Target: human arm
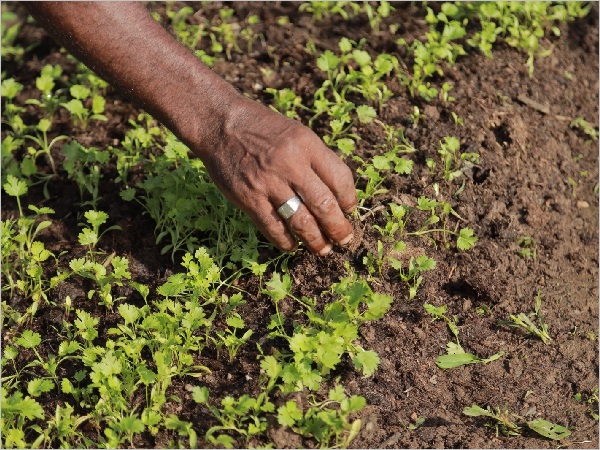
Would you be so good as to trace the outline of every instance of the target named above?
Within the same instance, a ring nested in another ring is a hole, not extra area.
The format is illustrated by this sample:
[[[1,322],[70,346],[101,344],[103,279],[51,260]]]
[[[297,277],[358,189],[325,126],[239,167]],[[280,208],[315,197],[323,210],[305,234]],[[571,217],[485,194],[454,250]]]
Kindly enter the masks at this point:
[[[163,123],[204,162],[213,181],[232,203],[247,213],[266,237],[283,251],[296,248],[296,235],[313,253],[326,254],[331,248],[330,242],[342,245],[352,239],[352,226],[342,213],[352,211],[356,204],[354,184],[349,168],[308,128],[244,97],[207,67],[154,20],[143,4],[136,2],[29,2],[24,5],[55,39],[89,67]],[[303,206],[285,222],[275,210],[296,193],[303,199]]]

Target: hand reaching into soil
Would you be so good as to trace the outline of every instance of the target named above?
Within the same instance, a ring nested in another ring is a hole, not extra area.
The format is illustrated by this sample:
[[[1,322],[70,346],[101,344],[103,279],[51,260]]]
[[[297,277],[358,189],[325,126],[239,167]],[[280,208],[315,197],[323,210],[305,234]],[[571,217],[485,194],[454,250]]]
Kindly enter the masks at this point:
[[[267,238],[280,249],[288,251],[295,249],[299,238],[313,254],[326,255],[334,244],[345,245],[352,239],[352,227],[342,212],[352,211],[357,203],[352,175],[348,167],[308,128],[240,95],[234,88],[215,74],[156,22],[142,3],[82,2],[27,2],[26,6],[31,14],[66,48],[89,67],[163,123],[203,160],[213,180],[230,201],[248,214]],[[303,200],[288,219],[283,219],[276,210],[296,194]]]

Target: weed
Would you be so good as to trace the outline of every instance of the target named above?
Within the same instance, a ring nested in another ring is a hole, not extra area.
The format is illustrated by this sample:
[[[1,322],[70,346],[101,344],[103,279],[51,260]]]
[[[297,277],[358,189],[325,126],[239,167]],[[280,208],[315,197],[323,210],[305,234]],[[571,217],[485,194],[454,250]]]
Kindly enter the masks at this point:
[[[456,316],[450,317],[446,314],[447,306],[445,305],[437,307],[426,303],[424,306],[425,310],[432,316],[434,321],[440,319],[445,321],[457,342],[449,342],[446,344],[447,354],[440,356],[436,359],[436,365],[442,369],[448,369],[458,367],[469,364],[478,363],[482,363],[486,364],[500,358],[503,354],[503,352],[496,353],[488,358],[483,359],[475,355],[465,352],[460,343],[458,338],[459,330]]]
[[[527,315],[524,312],[517,315],[510,315],[510,321],[503,321],[499,322],[499,325],[505,325],[522,329],[528,334],[532,334],[540,338],[544,344],[548,344],[551,338],[548,332],[548,327],[541,312],[541,294],[538,290],[534,312]],[[537,319],[538,324],[533,322]]]
[[[594,141],[598,141],[598,132],[595,127],[594,127],[581,116],[576,116],[570,123],[570,127],[582,130],[586,135]]]
[[[532,237],[528,236],[523,236],[517,240],[517,244],[520,249],[516,252],[520,257],[525,259],[532,258],[534,262],[537,260],[537,245],[535,241]]]
[[[504,409],[498,408],[492,408],[489,406],[485,409],[475,404],[470,407],[463,408],[463,414],[472,417],[487,417],[493,420],[485,425],[496,429],[496,437],[500,434],[508,436],[517,436],[521,434],[521,425],[524,419],[516,414],[510,413],[506,407]],[[554,440],[560,440],[566,437],[570,436],[571,432],[563,426],[552,423],[543,419],[536,419],[525,423],[527,427],[533,431],[547,438]]]

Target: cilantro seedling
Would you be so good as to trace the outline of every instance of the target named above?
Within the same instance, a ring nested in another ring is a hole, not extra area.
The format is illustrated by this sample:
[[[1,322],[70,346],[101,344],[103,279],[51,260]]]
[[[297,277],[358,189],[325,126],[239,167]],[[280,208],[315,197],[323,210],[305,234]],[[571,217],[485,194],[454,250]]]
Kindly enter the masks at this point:
[[[73,118],[74,125],[80,125],[82,129],[86,130],[89,119],[104,121],[108,119],[103,115],[105,104],[105,100],[102,96],[97,94],[92,96],[90,89],[80,84],[75,84],[70,87],[69,91],[73,99],[69,100],[71,101],[60,103],[70,113]],[[90,103],[91,101],[91,109],[85,106],[83,102]]]
[[[388,257],[391,267],[398,271],[398,275],[403,282],[409,287],[409,299],[413,299],[416,295],[419,287],[423,280],[422,273],[433,269],[436,267],[436,261],[425,255],[421,255],[417,257],[411,257],[406,268],[402,267],[404,266],[402,262],[392,257]]]
[[[358,396],[349,397],[345,394],[344,389],[340,384],[330,389],[326,400],[318,401],[311,395],[308,409],[304,412],[294,400],[290,400],[277,409],[277,420],[282,425],[290,427],[301,435],[315,438],[322,448],[346,448],[359,433],[361,426],[361,419],[356,419],[350,423],[349,415],[361,410],[366,404],[364,397]]]

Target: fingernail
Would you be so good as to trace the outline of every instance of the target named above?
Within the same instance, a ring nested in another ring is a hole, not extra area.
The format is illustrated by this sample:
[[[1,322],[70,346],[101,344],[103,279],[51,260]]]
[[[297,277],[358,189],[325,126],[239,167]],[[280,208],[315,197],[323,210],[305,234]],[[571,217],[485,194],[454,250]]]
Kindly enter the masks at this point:
[[[345,238],[339,242],[340,247],[341,246],[344,246],[351,242],[354,236],[353,237],[353,233],[351,233]]]
[[[326,246],[317,253],[320,256],[324,256],[331,252],[332,248],[333,248],[331,244],[327,244]]]

